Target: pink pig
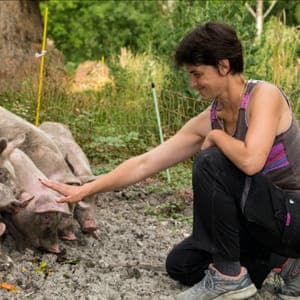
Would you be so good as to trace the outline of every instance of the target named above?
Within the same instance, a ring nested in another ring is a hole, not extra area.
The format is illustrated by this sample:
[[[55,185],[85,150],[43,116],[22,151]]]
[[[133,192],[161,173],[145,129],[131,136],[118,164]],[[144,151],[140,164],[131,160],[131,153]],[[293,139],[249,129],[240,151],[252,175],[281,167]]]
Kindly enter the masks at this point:
[[[19,148],[26,153],[34,163],[45,175],[49,179],[70,184],[80,185],[83,181],[84,178],[72,172],[70,168],[72,164],[68,164],[60,150],[51,138],[44,131],[0,106],[0,137],[4,137],[11,141],[21,134],[25,134],[26,137],[24,142]],[[81,226],[82,231],[93,231],[97,228],[92,214],[94,209],[92,200],[87,200],[77,204],[75,208],[74,215]],[[64,225],[62,229],[62,237],[68,240],[72,240],[76,239],[72,228],[73,216],[64,216]],[[87,176],[84,180],[92,180],[94,177]]]
[[[0,213],[15,213],[21,206],[21,202],[17,200],[13,194],[12,190],[7,186],[2,183],[0,183]],[[0,237],[3,235],[6,230],[6,226],[4,222],[0,222]],[[0,182],[5,179],[5,171],[4,173],[1,167],[0,169]]]
[[[71,132],[68,127],[60,123],[54,122],[45,122],[40,125],[40,129],[47,133],[52,140],[57,146],[63,155],[65,160],[69,166],[75,176],[79,178],[83,184],[92,181],[96,179],[92,172],[88,159],[85,154],[81,148],[76,142]],[[98,195],[93,195],[84,199],[84,201],[79,202],[75,208],[74,214],[84,232],[91,232],[96,230],[96,223],[94,217],[95,203]]]
[[[24,142],[24,136],[20,136],[9,143],[2,138],[0,145],[6,143],[6,147],[2,147],[0,155],[0,165],[3,171],[5,168],[8,172],[3,183],[8,185],[15,193],[18,201],[28,204],[23,208],[18,209],[16,213],[6,214],[6,220],[10,220],[10,225],[14,227],[13,230],[21,233],[27,243],[37,248],[42,248],[50,252],[59,253],[60,251],[58,240],[58,233],[62,218],[71,214],[67,204],[56,203],[55,199],[59,196],[56,192],[51,191],[45,187],[39,182],[39,178],[46,178],[46,176],[37,168],[33,162],[24,152],[17,148]]]

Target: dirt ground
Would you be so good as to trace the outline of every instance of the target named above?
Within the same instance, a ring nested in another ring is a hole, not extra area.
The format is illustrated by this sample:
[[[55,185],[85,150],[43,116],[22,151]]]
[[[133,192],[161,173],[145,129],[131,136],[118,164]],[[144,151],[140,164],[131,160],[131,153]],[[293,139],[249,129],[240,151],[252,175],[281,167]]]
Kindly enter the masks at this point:
[[[191,224],[185,221],[181,221],[171,218],[161,218],[151,215],[149,211],[161,206],[168,201],[183,199],[185,204],[184,215],[191,216],[191,191],[185,191],[181,194],[171,192],[157,186],[152,188],[153,183],[143,183],[120,191],[103,194],[97,205],[96,216],[98,225],[97,238],[81,232],[77,223],[74,225],[77,241],[68,242],[61,241],[60,245],[63,249],[63,253],[59,255],[44,253],[37,250],[28,249],[17,251],[15,241],[7,233],[1,241],[0,282],[0,299],[94,299],[112,300],[125,299],[131,300],[136,299],[169,299],[186,288],[168,277],[166,273],[164,263],[167,254],[173,246],[189,234],[191,230]],[[256,296],[250,299],[278,299],[268,291],[265,287],[270,285],[272,279],[271,277]],[[5,254],[8,254],[11,260],[5,260]],[[2,283],[12,284],[7,287]]]

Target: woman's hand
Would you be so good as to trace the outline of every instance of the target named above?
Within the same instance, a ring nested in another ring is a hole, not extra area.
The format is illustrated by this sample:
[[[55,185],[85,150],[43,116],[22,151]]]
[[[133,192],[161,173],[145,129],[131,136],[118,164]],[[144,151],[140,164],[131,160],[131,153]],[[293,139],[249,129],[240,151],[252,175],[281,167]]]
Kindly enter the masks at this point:
[[[61,203],[67,202],[68,203],[75,203],[80,201],[87,195],[85,195],[83,186],[79,186],[71,185],[66,184],[55,181],[50,180],[43,178],[38,179],[41,183],[49,188],[54,190],[63,195],[64,196],[57,199],[56,198],[56,202]]]
[[[216,146],[215,145],[215,143],[213,139],[213,130],[209,132],[205,138],[205,139],[201,147],[201,150],[204,150],[210,147]]]

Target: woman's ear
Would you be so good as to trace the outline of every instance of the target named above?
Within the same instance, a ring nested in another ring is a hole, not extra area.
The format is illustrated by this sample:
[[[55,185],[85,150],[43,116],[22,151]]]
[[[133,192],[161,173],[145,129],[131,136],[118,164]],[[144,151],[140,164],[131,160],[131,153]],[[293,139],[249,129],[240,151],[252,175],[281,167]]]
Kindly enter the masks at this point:
[[[223,59],[219,61],[218,66],[218,71],[221,76],[226,76],[229,72],[230,74],[230,63],[228,59]]]

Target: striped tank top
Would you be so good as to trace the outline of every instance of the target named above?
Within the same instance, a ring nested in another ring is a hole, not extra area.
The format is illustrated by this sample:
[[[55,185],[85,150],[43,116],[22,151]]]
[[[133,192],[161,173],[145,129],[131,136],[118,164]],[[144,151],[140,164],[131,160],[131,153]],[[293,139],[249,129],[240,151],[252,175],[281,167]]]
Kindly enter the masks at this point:
[[[261,172],[270,178],[273,183],[283,189],[293,192],[299,196],[300,196],[300,131],[295,116],[293,115],[290,127],[284,132],[276,136],[272,147],[265,164]],[[251,93],[256,85],[262,82],[257,80],[248,80],[239,111],[236,130],[233,136],[234,137],[240,140],[244,140],[248,129],[246,117],[246,111],[248,104],[251,99]],[[211,123],[212,129],[223,129],[219,120],[217,117],[217,101],[215,100],[212,104],[210,114]],[[281,89],[280,90],[290,107],[290,105],[288,98]]]

